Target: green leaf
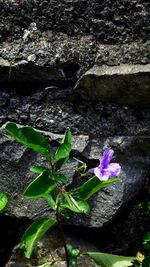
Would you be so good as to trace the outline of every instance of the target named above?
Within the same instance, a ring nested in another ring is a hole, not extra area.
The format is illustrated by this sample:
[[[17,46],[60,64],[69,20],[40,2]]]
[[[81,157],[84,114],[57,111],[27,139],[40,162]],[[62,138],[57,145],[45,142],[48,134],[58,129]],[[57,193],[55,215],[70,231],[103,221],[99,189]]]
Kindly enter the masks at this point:
[[[124,267],[133,266],[133,265],[132,261],[135,260],[135,257],[131,257],[121,256],[111,254],[95,252],[87,252],[82,255],[88,256],[96,262],[96,264],[100,265],[102,267]]]
[[[142,267],[150,267],[150,256],[149,256],[145,257],[145,258],[142,263]]]
[[[62,140],[62,142],[58,148],[55,154],[55,162],[56,170],[60,169],[62,165],[66,163],[68,161],[71,149],[71,133],[69,129],[67,130],[66,131],[64,137]]]
[[[53,226],[56,222],[57,221],[53,218],[45,219],[46,218],[42,218],[37,220],[28,227],[23,236],[20,242],[20,248],[25,250],[25,254],[26,258],[30,258],[32,254],[32,253],[36,247],[39,241],[51,226]]]
[[[71,191],[74,197],[75,196],[79,198],[81,198],[85,200],[89,199],[90,197],[101,189],[106,187],[119,180],[117,179],[119,178],[113,178],[109,179],[106,181],[101,182],[96,176],[93,176],[92,178],[87,181],[79,187]]]
[[[150,232],[149,232],[145,234],[144,237],[144,242],[150,241]]]
[[[56,182],[50,179],[50,176],[48,172],[42,172],[38,177],[29,184],[24,193],[24,196],[28,198],[36,198],[43,197],[49,194],[56,188]]]
[[[30,148],[46,157],[46,159],[50,161],[51,160],[49,148],[49,143],[48,138],[47,138],[30,126],[28,126],[18,127],[15,123],[11,122],[8,122],[5,127],[7,133],[12,137],[18,142],[24,145],[29,148]]]
[[[8,199],[6,195],[2,192],[0,192],[0,211],[2,211],[4,209],[8,202]]]
[[[52,196],[52,195],[49,194],[49,195],[43,197],[48,203],[53,210],[56,210],[57,208],[57,206]]]
[[[50,169],[44,166],[33,166],[29,169],[34,173],[35,173],[39,174],[46,171],[49,172],[50,172]]]
[[[143,245],[145,249],[150,249],[150,232],[146,233],[144,236],[144,240]]]
[[[66,184],[69,182],[68,178],[64,175],[60,173],[58,173],[54,175],[54,177],[55,181],[60,182],[65,185]]]
[[[64,194],[63,195],[63,200],[62,198],[61,208],[64,209],[66,208],[74,212],[78,213],[82,213],[89,214],[90,211],[90,207],[87,202],[81,199],[77,199],[73,198],[70,194],[66,193]]]

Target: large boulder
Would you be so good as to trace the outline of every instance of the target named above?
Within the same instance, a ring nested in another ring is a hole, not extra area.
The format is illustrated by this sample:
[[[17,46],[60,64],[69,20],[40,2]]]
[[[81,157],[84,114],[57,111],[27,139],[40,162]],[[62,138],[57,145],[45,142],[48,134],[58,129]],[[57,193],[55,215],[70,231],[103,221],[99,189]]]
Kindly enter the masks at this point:
[[[90,217],[84,218],[83,217],[76,219],[75,224],[79,225],[83,225],[95,227],[100,227],[111,221],[119,211],[121,207],[126,206],[140,191],[145,183],[149,178],[148,174],[150,166],[149,159],[150,161],[149,142],[150,141],[149,137],[135,137],[120,136],[114,137],[103,138],[95,140],[89,140],[84,152],[83,153],[84,156],[89,159],[97,159],[102,151],[107,147],[113,148],[115,152],[115,158],[113,161],[121,163],[122,170],[119,176],[119,181],[112,185],[102,190],[92,198],[90,202],[92,207],[92,211]]]
[[[92,164],[95,159],[94,164],[98,164],[96,160],[106,147],[112,147],[115,151],[116,158],[115,161],[120,163],[122,167],[122,170],[119,181],[96,194],[90,201],[91,206],[92,208],[90,216],[86,216],[73,217],[71,224],[95,227],[100,227],[109,222],[118,212],[121,207],[129,202],[140,191],[148,177],[150,153],[149,142],[149,137],[114,137],[103,138],[95,140],[87,137],[78,136],[73,139],[73,152],[72,156],[85,159],[89,166]],[[51,214],[49,207],[41,200],[28,200],[23,197],[23,191],[28,183],[30,182],[33,177],[30,172],[30,166],[41,163],[46,164],[43,159],[30,150],[23,147],[5,136],[2,130],[0,141],[1,142],[0,149],[0,161],[1,165],[0,174],[0,191],[4,191],[9,197],[9,204],[7,208],[7,213],[19,217],[27,217],[31,219],[41,216],[47,216]],[[67,174],[70,178],[70,182],[72,186],[76,186],[84,182],[83,181],[70,170]],[[68,164],[67,168],[71,169],[77,167],[78,161],[71,158]],[[46,134],[51,136],[55,142],[60,140],[60,136],[48,133]],[[55,149],[51,140],[53,151]]]

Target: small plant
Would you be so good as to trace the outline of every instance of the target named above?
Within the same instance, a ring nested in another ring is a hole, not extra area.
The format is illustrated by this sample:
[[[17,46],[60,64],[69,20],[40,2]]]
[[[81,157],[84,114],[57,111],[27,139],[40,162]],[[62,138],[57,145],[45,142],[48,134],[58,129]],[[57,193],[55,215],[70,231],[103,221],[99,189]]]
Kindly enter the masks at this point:
[[[80,253],[79,249],[73,248],[71,244],[67,244],[66,241],[63,229],[62,220],[68,218],[68,213],[70,212],[88,214],[90,213],[90,207],[87,201],[92,196],[101,189],[119,180],[116,176],[118,176],[122,167],[117,163],[110,163],[114,153],[113,149],[106,149],[103,154],[99,159],[99,165],[94,168],[89,170],[85,169],[85,164],[79,167],[79,170],[83,169],[83,176],[90,176],[89,180],[88,180],[79,187],[69,190],[67,188],[69,181],[67,177],[62,172],[64,164],[66,164],[70,157],[71,147],[71,133],[69,129],[67,129],[61,142],[55,153],[53,158],[50,151],[49,140],[41,133],[29,126],[18,127],[15,123],[8,122],[5,128],[7,133],[18,142],[42,155],[47,161],[47,166],[34,166],[30,169],[38,176],[25,188],[24,196],[31,199],[42,198],[46,200],[51,209],[55,212],[55,217],[45,218],[40,218],[34,221],[25,232],[20,242],[20,248],[24,249],[26,258],[30,258],[33,252],[36,248],[38,242],[47,231],[49,229],[56,224],[58,225],[65,252],[65,259],[68,267],[77,267],[77,258],[81,255],[87,256],[91,258],[99,265],[103,267],[122,267],[131,266],[134,259],[134,257],[124,257],[115,255],[111,255],[103,253],[93,252]],[[52,266],[55,262],[54,260],[41,266]]]

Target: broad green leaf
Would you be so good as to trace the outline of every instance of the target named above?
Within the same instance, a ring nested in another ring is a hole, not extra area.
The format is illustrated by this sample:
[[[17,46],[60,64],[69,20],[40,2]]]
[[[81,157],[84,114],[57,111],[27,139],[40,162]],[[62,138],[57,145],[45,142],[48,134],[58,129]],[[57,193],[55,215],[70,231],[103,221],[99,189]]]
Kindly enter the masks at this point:
[[[72,191],[73,196],[75,196],[79,198],[81,198],[85,200],[89,199],[90,197],[101,189],[106,187],[119,180],[117,179],[119,178],[113,178],[109,179],[106,181],[101,182],[96,176],[93,176],[92,178],[87,181],[79,187],[73,190]]]
[[[62,142],[59,146],[55,154],[55,162],[56,170],[60,169],[63,164],[66,163],[69,158],[70,153],[71,149],[71,133],[69,129],[67,130],[66,131],[64,137],[62,140]]]
[[[96,264],[100,265],[102,267],[126,267],[131,266],[133,265],[132,261],[135,260],[135,257],[131,257],[121,256],[111,254],[95,252],[87,252],[82,255],[88,256],[96,262]]]
[[[62,143],[70,143],[71,145],[71,138],[72,138],[70,129],[67,129],[62,140]]]
[[[37,152],[41,154],[45,157],[50,161],[51,160],[49,148],[49,143],[48,138],[47,138],[30,126],[28,126],[18,127],[15,123],[11,122],[8,122],[5,127],[7,133],[17,141],[22,144],[29,148],[30,148]]]
[[[90,210],[90,207],[86,201],[79,199],[74,199],[70,194],[66,193],[62,195],[64,196],[63,197],[62,201],[61,206],[62,209],[66,208],[74,212],[78,213],[82,213],[89,214]]]
[[[2,192],[0,192],[0,211],[2,211],[4,209],[8,202],[8,199],[6,195]]]
[[[42,218],[37,220],[28,227],[23,236],[20,242],[20,248],[24,249],[25,250],[25,254],[26,258],[30,258],[32,254],[32,253],[36,247],[39,241],[51,226],[53,226],[56,222],[57,221],[53,218],[45,219],[46,218]]]
[[[66,184],[69,182],[68,178],[64,175],[60,173],[58,173],[54,175],[54,177],[55,181],[60,182],[65,185]]]
[[[50,179],[50,176],[48,172],[42,172],[38,177],[29,184],[24,193],[24,196],[28,198],[36,198],[43,197],[49,194],[56,188],[56,182]]]
[[[145,258],[142,263],[142,267],[150,267],[150,256],[149,256],[145,257]]]
[[[49,172],[50,172],[50,169],[44,166],[33,166],[29,169],[34,173],[35,173],[39,174],[46,171]]]

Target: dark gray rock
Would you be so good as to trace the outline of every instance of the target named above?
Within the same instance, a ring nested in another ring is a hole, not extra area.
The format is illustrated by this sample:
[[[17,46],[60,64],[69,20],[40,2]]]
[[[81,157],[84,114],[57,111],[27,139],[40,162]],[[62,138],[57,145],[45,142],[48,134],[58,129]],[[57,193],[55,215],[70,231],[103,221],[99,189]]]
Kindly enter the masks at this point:
[[[0,81],[7,82],[9,77],[10,65],[12,69],[11,80],[18,82],[22,77],[22,82],[29,80],[33,86],[33,81],[36,83],[44,83],[47,78],[47,86],[62,84],[62,83],[74,85],[77,80],[77,77],[79,77],[95,64],[99,66],[104,65],[109,65],[111,66],[123,64],[149,64],[150,62],[149,48],[150,42],[140,43],[136,42],[129,44],[107,45],[103,45],[95,41],[92,36],[86,36],[81,38],[77,37],[72,37],[59,33],[58,34],[52,33],[51,39],[49,41],[48,35],[42,32],[40,36],[36,34],[36,40],[32,39],[25,43],[20,38],[17,44],[14,40],[14,43],[4,42],[0,48]],[[35,55],[34,61],[29,61],[30,55]],[[27,69],[29,66],[29,72]]]
[[[10,201],[9,202],[7,211],[9,215],[13,215],[17,217],[24,217],[24,216],[29,218],[38,217],[42,215],[46,215],[50,214],[50,210],[45,201],[41,199],[39,200],[28,200],[23,197],[23,193],[26,187],[32,180],[35,176],[30,170],[31,166],[36,165],[43,165],[47,166],[47,165],[44,159],[35,153],[31,150],[26,148],[12,140],[4,134],[4,130],[1,129],[0,136],[0,149],[1,153],[0,158],[1,165],[0,178],[0,191],[5,192],[8,196]],[[67,170],[62,172],[69,178],[71,184],[75,171],[73,168],[75,168],[78,166],[78,161],[70,159],[67,165]],[[83,150],[85,145],[84,146],[85,139],[81,138],[81,143],[80,150]],[[56,150],[56,146],[51,145],[51,152],[53,155]],[[58,139],[57,135],[53,140],[55,143]],[[76,143],[77,139],[75,137],[75,149],[77,148]],[[49,134],[50,138],[53,135]],[[63,136],[59,136],[59,139]]]
[[[74,95],[72,88],[63,88],[51,86],[38,88],[34,90],[31,86],[26,87],[22,84],[15,90],[5,89],[1,86],[0,94],[0,98],[2,105],[0,108],[0,125],[2,125],[8,120],[14,121],[20,124],[26,124],[31,125],[38,129],[43,130],[57,134],[63,134],[68,126],[74,135],[81,135],[87,136],[89,135],[93,138],[121,135],[150,135],[150,106],[134,106],[120,105],[113,103],[107,103],[86,101]]]
[[[95,66],[86,72],[78,81],[76,86],[76,90],[80,96],[84,99],[98,101],[108,101],[117,102],[123,104],[146,104],[150,103],[150,64],[144,65],[129,65],[125,64],[118,66]]]
[[[0,60],[0,67],[1,71],[0,82],[3,83],[9,80],[14,83],[17,82],[17,83],[21,83],[30,84],[30,86],[36,83],[39,83],[46,84],[53,81],[54,82],[61,83],[61,82],[65,83],[66,79],[63,69],[58,69],[60,68],[53,65],[54,66],[44,66],[37,65],[27,61],[23,60],[13,64],[7,60],[1,59]]]
[[[118,160],[122,164],[123,170],[119,182],[97,194],[91,201],[92,209],[91,217],[84,219],[75,219],[74,224],[86,225],[99,227],[111,220],[122,206],[138,193],[144,184],[148,172],[149,148],[148,144],[150,132],[150,110],[149,105],[141,106],[149,103],[149,70],[143,71],[150,63],[149,44],[149,3],[145,0],[134,1],[126,0],[116,1],[80,0],[28,1],[24,0],[18,1],[0,0],[0,26],[1,30],[0,37],[0,83],[11,81],[9,88],[0,87],[0,127],[8,120],[23,124],[30,124],[38,129],[53,133],[54,144],[59,142],[61,135],[68,126],[75,136],[73,155],[80,159],[85,159],[90,165],[100,152],[94,149],[103,148],[107,144],[115,147]],[[11,200],[7,210],[17,217],[26,216],[31,218],[49,213],[47,206],[43,206],[42,200],[35,201],[23,200],[22,191],[32,178],[29,169],[32,164],[43,162],[35,153],[11,141],[6,136],[1,135],[0,157],[1,165],[0,190],[7,192]],[[91,86],[97,90],[84,89],[86,100],[82,100],[72,89],[79,78],[78,86],[82,80],[81,76],[95,65],[101,70],[103,65],[108,65],[107,70],[113,68],[115,75],[109,73],[110,81],[105,77],[103,86],[110,92],[111,86],[111,95],[105,94],[101,100],[118,102],[116,103],[104,103],[99,101],[99,80],[95,73]],[[31,32],[27,39],[23,41],[24,31],[29,29],[31,21],[37,24],[37,31]],[[133,66],[133,70],[120,69],[121,64],[135,65],[144,64],[143,66]],[[72,158],[69,167],[78,164]],[[122,105],[122,103],[130,103],[134,106]],[[73,184],[82,181],[74,179]],[[122,87],[123,92],[116,93]],[[94,98],[95,102],[90,101]]]
[[[1,33],[1,41],[19,39],[22,35],[23,28],[28,28],[28,22],[36,22],[41,32],[44,31],[62,32],[70,36],[83,36],[92,34],[95,39],[103,43],[121,43],[128,42],[130,43],[136,40],[140,40],[144,41],[149,39],[150,35],[149,23],[150,11],[150,5],[148,1],[144,0],[125,0],[116,0],[118,1],[103,0],[100,2],[97,0],[89,1],[91,0],[72,0],[60,1],[62,0],[46,1],[42,0],[30,1],[22,0],[17,2],[9,0],[1,0],[0,7],[1,13],[0,17],[1,25],[0,23]],[[13,32],[12,29],[12,24],[13,26]]]
[[[50,81],[56,85],[64,83],[69,84],[74,84],[81,75],[95,64],[100,65],[118,65],[122,63],[133,64],[146,64],[150,63],[149,45],[149,37],[150,33],[148,21],[149,21],[149,3],[145,0],[134,1],[126,0],[116,1],[112,3],[110,0],[102,0],[100,4],[98,0],[85,0],[67,1],[56,0],[52,2],[38,0],[32,1],[21,0],[20,2],[1,0],[0,5],[1,14],[0,15],[0,26],[1,30],[0,41],[1,42],[0,53],[0,81],[8,81],[9,66],[12,65],[12,81],[17,82],[21,80],[23,82],[49,83]],[[32,31],[26,40],[23,40],[24,32],[29,30],[31,23],[36,23],[37,27],[37,31]],[[23,66],[22,62],[27,62]],[[7,63],[2,60],[7,60]]]
[[[119,177],[119,181],[112,185],[104,189],[94,196],[91,202],[92,208],[92,212],[90,217],[85,219],[83,224],[83,218],[76,220],[75,223],[78,224],[97,227],[104,225],[113,218],[120,208],[129,202],[133,198],[134,198],[143,187],[145,181],[149,179],[149,175],[150,163],[149,164],[150,156],[149,137],[124,137],[119,136],[117,137],[103,138],[96,140],[90,140],[88,145],[83,153],[84,156],[90,159],[97,159],[102,152],[105,148],[109,147],[113,148],[115,152],[115,156],[112,162],[117,162],[121,164],[122,169],[121,173]]]
[[[73,157],[75,154],[78,159],[83,158],[91,165],[94,159],[97,159],[104,148],[109,147],[114,148],[116,157],[115,161],[120,163],[122,167],[122,170],[119,181],[95,195],[90,201],[92,209],[90,216],[84,217],[80,215],[77,219],[74,215],[71,224],[95,227],[100,227],[110,221],[116,214],[122,206],[130,201],[140,191],[148,177],[149,169],[150,150],[149,143],[149,137],[114,137],[97,139],[97,140],[91,139],[86,136],[77,136],[73,138]],[[0,145],[0,160],[1,164],[0,175],[0,191],[4,191],[8,196],[10,201],[6,209],[8,213],[17,217],[24,217],[33,218],[41,216],[47,216],[51,214],[48,206],[41,200],[28,200],[23,198],[22,194],[27,184],[33,179],[33,175],[31,175],[30,168],[33,165],[46,164],[43,159],[30,150],[25,148],[11,140],[1,132]],[[69,170],[65,172],[70,179],[73,187],[83,183],[83,178],[77,177],[72,169],[73,168],[77,167],[78,163],[79,162],[72,158],[71,159],[66,166]],[[61,136],[48,133],[44,133],[53,139],[52,143],[59,141]],[[54,152],[56,148],[52,146]]]

